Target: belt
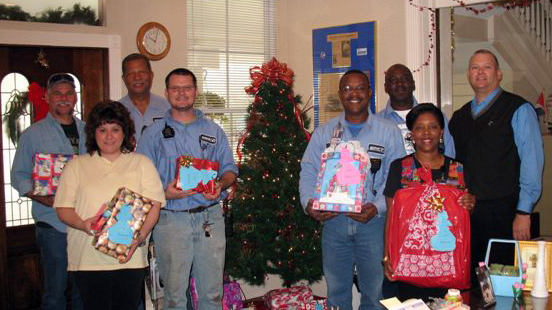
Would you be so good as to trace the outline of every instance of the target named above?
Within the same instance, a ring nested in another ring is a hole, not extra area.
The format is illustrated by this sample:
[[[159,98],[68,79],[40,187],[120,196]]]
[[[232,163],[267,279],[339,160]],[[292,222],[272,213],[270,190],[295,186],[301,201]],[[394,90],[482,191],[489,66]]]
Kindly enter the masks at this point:
[[[218,204],[218,202],[207,206],[199,206],[194,208],[183,210],[179,210],[161,209],[162,211],[173,212],[182,212],[191,214],[200,213],[208,209],[213,206]]]

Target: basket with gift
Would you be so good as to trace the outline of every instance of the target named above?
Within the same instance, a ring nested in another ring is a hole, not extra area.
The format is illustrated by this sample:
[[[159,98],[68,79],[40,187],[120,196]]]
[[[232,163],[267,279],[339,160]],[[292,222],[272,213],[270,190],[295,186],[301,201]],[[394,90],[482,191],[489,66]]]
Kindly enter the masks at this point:
[[[321,154],[321,164],[318,175],[313,202],[313,209],[318,210],[340,212],[361,212],[362,200],[364,196],[365,182],[370,163],[368,154],[360,145],[360,141],[349,141],[330,146]]]
[[[153,201],[136,193],[129,189],[123,187],[118,189],[114,197],[107,203],[103,204],[97,214],[98,217],[92,225],[92,229],[95,233],[92,245],[99,251],[122,261],[127,258],[133,240],[137,238],[137,234],[140,230],[152,206]]]
[[[35,161],[32,174],[33,184],[33,195],[42,196],[55,195],[63,168],[75,155],[53,154],[37,153],[35,156]]]
[[[177,165],[176,174],[177,182],[176,187],[183,190],[194,190],[198,192],[205,192],[213,195],[216,191],[216,185],[215,183],[219,167],[219,163],[200,158],[195,158],[191,156],[181,156],[177,158]]]

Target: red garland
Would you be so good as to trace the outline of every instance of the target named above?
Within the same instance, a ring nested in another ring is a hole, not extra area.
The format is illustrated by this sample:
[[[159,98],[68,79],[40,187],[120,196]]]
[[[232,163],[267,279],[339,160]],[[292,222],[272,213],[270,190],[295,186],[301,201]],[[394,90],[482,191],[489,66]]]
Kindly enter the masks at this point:
[[[293,83],[294,72],[284,63],[279,63],[274,56],[270,61],[262,65],[262,67],[257,66],[250,68],[250,76],[252,80],[251,86],[245,88],[245,93],[256,96],[255,97],[252,105],[262,104],[263,100],[257,94],[260,87],[265,83],[270,83],[275,87],[280,79],[286,86],[291,87]],[[241,136],[237,146],[237,153],[240,164],[243,156],[241,150],[242,146],[249,133],[251,128],[257,119],[254,115],[255,111],[252,108],[246,131]],[[294,99],[292,90],[288,95],[289,101],[293,104],[295,112],[295,116],[300,128],[302,129],[308,142],[310,139],[311,135],[304,127],[304,123],[301,115],[301,111]]]
[[[429,35],[430,43],[430,47],[428,51],[428,54],[423,64],[413,71],[413,73],[418,72],[424,67],[429,65],[434,47],[434,37],[436,33],[435,16],[435,9],[428,7],[424,6],[420,6],[414,3],[413,4],[413,0],[409,0],[409,4],[414,7],[421,11],[428,10],[430,13],[431,26],[431,30]],[[530,6],[531,2],[539,2],[542,0],[513,0],[500,5],[509,10],[518,7]],[[472,12],[476,15],[490,11],[497,7],[490,3],[487,7],[480,10],[474,8],[470,6],[466,6],[465,2],[461,0],[452,0],[460,4],[460,6]]]
[[[34,112],[34,116],[33,123],[45,118],[49,110],[49,106],[45,99],[45,91],[37,82],[32,82],[28,88],[28,100],[32,103]]]

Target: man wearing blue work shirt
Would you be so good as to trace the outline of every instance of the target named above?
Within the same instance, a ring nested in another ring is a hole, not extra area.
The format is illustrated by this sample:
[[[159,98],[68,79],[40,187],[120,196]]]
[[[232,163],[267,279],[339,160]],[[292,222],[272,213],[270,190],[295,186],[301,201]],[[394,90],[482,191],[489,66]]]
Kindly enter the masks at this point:
[[[145,56],[137,53],[133,53],[124,58],[122,64],[122,69],[123,73],[122,78],[127,89],[127,95],[123,97],[119,100],[128,110],[135,125],[135,136],[136,142],[138,142],[144,129],[155,121],[164,117],[166,113],[170,108],[170,104],[165,98],[151,93],[151,89],[154,75],[149,59]]]
[[[368,77],[362,71],[350,70],[342,76],[339,86],[339,95],[345,113],[316,129],[305,152],[301,163],[300,184],[301,201],[306,213],[316,220],[324,222],[322,238],[323,268],[328,290],[328,307],[338,307],[343,310],[352,309],[353,268],[356,266],[361,294],[360,309],[380,309],[381,285],[383,278],[382,259],[386,206],[383,193],[390,163],[395,159],[403,157],[405,153],[400,132],[396,125],[389,121],[374,115],[369,115],[369,101],[372,94]],[[359,141],[362,147],[368,152],[371,163],[371,169],[364,185],[365,191],[360,213],[338,213],[313,210],[312,205],[318,175],[320,168],[321,156],[335,133],[337,128],[342,128],[341,141]]]
[[[474,99],[455,112],[450,121],[450,130],[455,142],[457,159],[463,162],[468,189],[476,196],[477,200],[471,219],[471,233],[472,263],[476,264],[484,259],[489,238],[525,240],[530,239],[530,214],[541,193],[544,155],[542,139],[536,115],[532,105],[523,98],[504,90],[499,86],[503,75],[496,56],[488,50],[478,50],[470,58],[467,77],[475,95]]]
[[[65,291],[67,287],[68,274],[67,269],[67,238],[66,225],[59,220],[53,207],[54,195],[38,196],[33,194],[33,181],[32,176],[36,153],[73,155],[84,154],[86,150],[86,136],[84,130],[84,123],[73,116],[74,108],[77,101],[74,78],[67,73],[58,73],[50,76],[47,83],[47,101],[49,105],[49,112],[45,118],[34,124],[23,132],[19,140],[11,171],[11,184],[18,191],[20,196],[26,196],[32,200],[32,216],[35,222],[36,241],[40,251],[40,259],[44,275],[44,289],[41,304],[41,309],[49,310],[53,309],[66,310],[66,305]],[[68,276],[72,283],[72,309],[82,309],[82,301],[72,276]]]
[[[186,292],[188,288],[190,271],[193,271],[199,297],[199,308],[204,309],[220,309],[223,292],[222,280],[225,254],[225,230],[222,209],[220,203],[227,195],[226,189],[235,182],[238,172],[226,135],[221,128],[193,107],[199,92],[195,75],[187,69],[179,68],[170,72],[165,79],[166,87],[165,93],[171,106],[165,117],[148,127],[143,134],[136,151],[151,158],[159,173],[164,186],[168,205],[162,210],[153,234],[160,263],[160,275],[164,283],[164,295],[165,309],[185,309],[187,304]],[[176,170],[177,158],[183,155],[206,159],[220,163],[216,183],[216,190],[215,194],[199,193],[194,190],[181,190],[176,187]]]
[[[385,108],[378,112],[377,115],[390,120],[396,124],[399,128],[403,137],[404,145],[407,155],[415,152],[413,143],[410,137],[410,132],[406,125],[406,116],[411,109],[419,104],[413,94],[415,87],[415,82],[409,68],[402,64],[394,64],[385,72],[385,92],[389,95],[389,99]],[[455,159],[455,151],[454,142],[448,128],[448,120],[445,118],[445,123],[443,139],[440,144],[440,148],[444,148],[444,154]]]

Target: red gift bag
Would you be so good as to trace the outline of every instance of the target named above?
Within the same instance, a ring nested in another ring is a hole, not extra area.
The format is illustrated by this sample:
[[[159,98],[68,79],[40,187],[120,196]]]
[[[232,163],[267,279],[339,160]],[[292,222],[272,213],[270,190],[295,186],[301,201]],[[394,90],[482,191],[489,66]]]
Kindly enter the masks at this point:
[[[465,192],[453,186],[429,182],[398,190],[394,196],[393,207],[388,230],[389,256],[394,271],[393,279],[405,282],[422,287],[438,287],[464,289],[470,288],[470,220],[468,211],[461,207],[458,203],[458,198]]]

